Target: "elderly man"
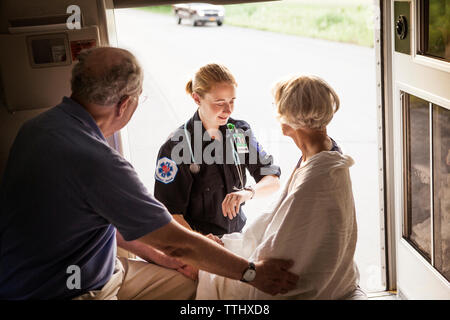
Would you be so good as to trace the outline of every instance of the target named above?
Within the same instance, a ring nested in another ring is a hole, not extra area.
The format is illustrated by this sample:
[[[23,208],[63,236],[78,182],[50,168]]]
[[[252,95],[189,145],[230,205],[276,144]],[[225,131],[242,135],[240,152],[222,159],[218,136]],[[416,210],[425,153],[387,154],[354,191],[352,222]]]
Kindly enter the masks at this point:
[[[197,283],[178,272],[141,261],[116,257],[116,227],[119,240],[143,255],[158,251],[194,267],[234,279],[240,279],[259,289],[272,294],[284,293],[294,287],[298,277],[287,271],[292,261],[268,259],[253,263],[232,253],[210,239],[180,226],[160,203],[145,189],[131,165],[114,150],[109,147],[105,139],[126,125],[137,108],[142,87],[142,71],[133,55],[126,50],[114,48],[97,48],[81,54],[72,74],[72,96],[64,98],[60,104],[24,124],[14,141],[0,189],[1,208],[0,223],[0,299],[188,299],[194,296]]]

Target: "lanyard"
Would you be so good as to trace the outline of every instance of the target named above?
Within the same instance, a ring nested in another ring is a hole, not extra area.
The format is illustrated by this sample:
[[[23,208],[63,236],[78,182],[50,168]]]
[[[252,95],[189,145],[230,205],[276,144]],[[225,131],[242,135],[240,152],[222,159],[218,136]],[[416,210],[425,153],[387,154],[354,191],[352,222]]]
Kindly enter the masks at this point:
[[[196,163],[195,162],[194,156],[193,154],[191,142],[190,135],[187,130],[187,125],[189,121],[189,120],[185,123],[184,130],[185,136],[187,140],[192,162],[189,167],[191,173],[196,174],[200,171],[200,165]]]
[[[240,183],[240,187],[238,189],[235,185],[232,190],[238,191],[243,189],[244,187],[243,174],[239,157],[238,153],[236,150],[235,145],[233,141],[233,136],[230,140],[231,145],[233,153],[233,158],[234,162],[238,175]],[[232,135],[236,130],[234,124],[229,123],[228,122],[227,127]]]
[[[239,179],[240,185],[238,189],[235,185],[232,190],[238,191],[244,189],[244,183],[243,174],[239,157],[238,152],[237,152],[232,138],[230,141],[232,149],[233,155],[233,159]],[[200,165],[196,163],[194,158],[190,136],[189,131],[188,133],[187,127],[189,120],[184,124],[184,133],[187,140],[192,162],[189,168],[193,174],[197,174],[200,170]],[[226,125],[232,135],[236,130],[235,126],[230,123]]]
[[[187,130],[187,127],[189,120],[185,123],[184,128],[184,130],[185,136],[188,142],[188,145],[191,157],[192,163],[195,163],[195,161],[192,149],[190,135]]]

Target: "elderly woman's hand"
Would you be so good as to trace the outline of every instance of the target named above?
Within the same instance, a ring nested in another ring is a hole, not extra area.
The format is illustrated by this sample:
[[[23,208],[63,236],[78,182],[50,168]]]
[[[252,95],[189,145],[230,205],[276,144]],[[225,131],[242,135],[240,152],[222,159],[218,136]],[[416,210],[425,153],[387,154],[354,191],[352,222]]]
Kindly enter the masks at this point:
[[[225,198],[222,203],[222,210],[224,217],[228,217],[230,220],[234,218],[238,214],[240,209],[240,205],[244,202],[250,200],[252,196],[252,192],[248,190],[241,190],[239,191],[227,194]]]

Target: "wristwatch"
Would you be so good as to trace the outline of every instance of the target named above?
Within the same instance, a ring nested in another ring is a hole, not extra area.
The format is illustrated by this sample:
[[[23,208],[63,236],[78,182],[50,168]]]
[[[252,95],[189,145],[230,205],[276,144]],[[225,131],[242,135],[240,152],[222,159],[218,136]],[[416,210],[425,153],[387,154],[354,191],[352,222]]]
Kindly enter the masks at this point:
[[[254,280],[256,276],[256,268],[254,263],[250,261],[249,264],[248,268],[245,270],[240,281],[245,282],[250,282]]]
[[[242,189],[249,191],[253,192],[252,193],[252,195],[250,199],[250,200],[254,197],[255,193],[255,191],[253,187],[251,186],[247,186]]]

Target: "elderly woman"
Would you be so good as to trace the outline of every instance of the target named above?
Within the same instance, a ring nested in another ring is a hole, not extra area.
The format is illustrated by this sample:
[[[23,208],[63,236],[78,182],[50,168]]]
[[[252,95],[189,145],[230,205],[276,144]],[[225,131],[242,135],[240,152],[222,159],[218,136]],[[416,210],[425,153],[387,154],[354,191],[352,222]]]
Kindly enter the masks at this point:
[[[357,240],[357,227],[349,168],[354,162],[349,156],[343,155],[334,141],[328,137],[326,127],[339,107],[339,98],[333,89],[321,78],[310,76],[299,76],[276,84],[273,91],[279,118],[284,135],[291,137],[302,153],[302,157],[293,172],[279,200],[271,211],[264,214],[241,234],[235,233],[223,237],[222,241],[227,248],[251,260],[256,260],[269,257],[291,259],[295,261],[292,271],[300,277],[296,288],[288,293],[272,297],[242,282],[221,277],[201,271],[199,275],[199,284],[196,299],[365,299],[365,295],[358,286],[359,274],[353,259]]]

